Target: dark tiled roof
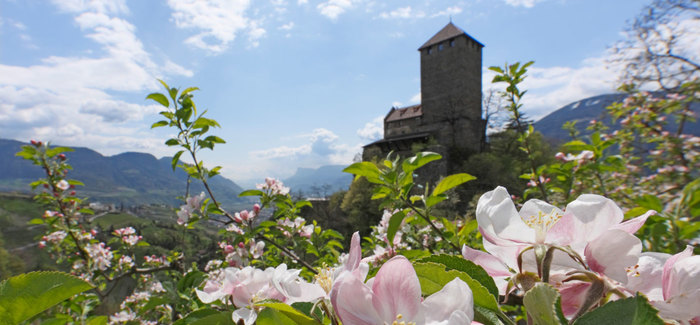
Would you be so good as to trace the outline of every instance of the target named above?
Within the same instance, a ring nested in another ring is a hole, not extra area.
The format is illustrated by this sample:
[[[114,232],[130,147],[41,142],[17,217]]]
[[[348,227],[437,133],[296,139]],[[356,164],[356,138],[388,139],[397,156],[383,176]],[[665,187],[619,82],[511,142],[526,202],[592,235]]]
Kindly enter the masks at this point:
[[[384,143],[387,143],[401,141],[425,138],[431,135],[431,133],[427,132],[421,132],[423,133],[418,133],[408,134],[403,136],[390,138],[388,139],[381,139],[371,143],[364,146],[362,147],[367,147]]]
[[[419,51],[425,48],[453,38],[461,35],[465,35],[468,38],[474,41],[483,47],[481,43],[469,35],[461,29],[450,22],[441,30],[430,39],[418,49]]]
[[[419,104],[415,105],[402,108],[392,108],[385,118],[385,122],[388,122],[400,120],[416,117],[423,116],[422,110],[422,106]]]

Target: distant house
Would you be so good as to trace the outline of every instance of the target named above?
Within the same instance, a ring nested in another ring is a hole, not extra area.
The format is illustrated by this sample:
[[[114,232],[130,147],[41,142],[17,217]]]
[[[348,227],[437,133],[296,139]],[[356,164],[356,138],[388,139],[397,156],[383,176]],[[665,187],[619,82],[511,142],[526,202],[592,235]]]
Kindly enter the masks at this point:
[[[432,163],[437,177],[455,172],[451,162],[455,162],[483,149],[485,138],[485,121],[482,117],[482,49],[484,45],[450,22],[418,49],[420,53],[421,89],[421,104],[400,108],[392,107],[384,119],[384,138],[364,146],[363,160],[370,160],[374,157],[384,157],[392,151],[404,156],[409,155],[416,146],[442,154],[444,158],[438,164]]]

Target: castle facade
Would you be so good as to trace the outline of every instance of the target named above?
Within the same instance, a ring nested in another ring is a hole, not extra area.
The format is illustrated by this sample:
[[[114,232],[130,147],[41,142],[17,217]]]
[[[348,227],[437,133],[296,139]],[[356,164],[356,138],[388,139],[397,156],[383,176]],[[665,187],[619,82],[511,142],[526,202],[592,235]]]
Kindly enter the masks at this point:
[[[444,157],[434,172],[441,176],[455,172],[454,162],[483,149],[485,142],[485,122],[482,116],[482,44],[450,22],[418,49],[420,53],[421,88],[421,104],[400,108],[392,107],[384,119],[384,138],[364,146],[363,160],[370,160],[375,157],[385,158],[388,153],[393,151],[404,157],[411,154],[412,149],[419,148],[440,153]],[[437,177],[428,177],[435,181]]]

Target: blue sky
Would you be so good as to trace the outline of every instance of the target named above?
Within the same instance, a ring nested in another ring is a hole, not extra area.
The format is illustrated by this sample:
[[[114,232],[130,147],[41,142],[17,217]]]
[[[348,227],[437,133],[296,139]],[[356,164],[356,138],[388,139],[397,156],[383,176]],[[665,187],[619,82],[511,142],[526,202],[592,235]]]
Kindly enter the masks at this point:
[[[606,63],[607,49],[621,38],[625,22],[635,17],[648,2],[639,0],[480,0],[469,1],[277,0],[155,0],[143,1],[111,0],[0,0],[0,137],[21,140],[40,139],[68,145],[90,147],[106,155],[129,151],[149,152],[159,157],[174,153],[162,144],[172,131],[148,128],[157,120],[158,107],[143,99],[148,93],[160,90],[157,77],[176,87],[198,86],[195,102],[224,127],[214,132],[228,142],[203,157],[208,165],[223,165],[223,174],[246,186],[267,176],[288,177],[299,167],[316,167],[328,164],[349,164],[362,146],[381,136],[380,120],[391,107],[420,102],[419,55],[416,49],[451,20],[484,45],[484,89],[491,87],[487,67],[507,62],[536,60],[525,88],[529,89],[524,110],[534,119],[577,99],[614,91],[617,72]]]

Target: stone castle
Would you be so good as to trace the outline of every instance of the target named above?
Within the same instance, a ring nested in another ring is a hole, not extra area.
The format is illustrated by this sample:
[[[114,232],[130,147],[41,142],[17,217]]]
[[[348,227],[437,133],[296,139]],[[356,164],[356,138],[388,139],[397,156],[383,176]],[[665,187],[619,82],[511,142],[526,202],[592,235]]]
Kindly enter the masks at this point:
[[[438,163],[430,163],[436,168],[427,179],[435,180],[440,176],[455,172],[455,162],[483,149],[485,142],[485,122],[482,116],[482,51],[483,45],[450,22],[418,49],[420,53],[421,91],[422,100],[420,104],[401,108],[392,107],[384,119],[384,138],[364,146],[363,160],[370,160],[375,157],[385,158],[388,153],[393,151],[404,157],[410,155],[416,148],[440,153],[444,158]]]

